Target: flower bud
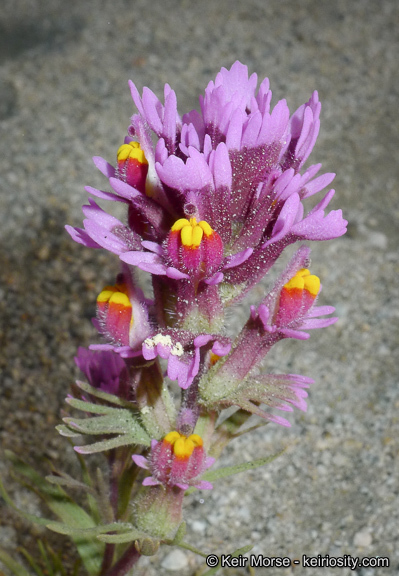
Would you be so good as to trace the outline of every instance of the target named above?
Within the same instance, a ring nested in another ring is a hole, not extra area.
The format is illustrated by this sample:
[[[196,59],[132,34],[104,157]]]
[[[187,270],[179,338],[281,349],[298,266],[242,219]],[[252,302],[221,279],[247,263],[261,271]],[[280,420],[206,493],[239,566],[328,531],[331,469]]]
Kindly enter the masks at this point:
[[[118,276],[116,285],[112,286],[106,286],[99,295],[97,299],[97,315],[99,330],[108,340],[118,347],[121,346],[128,346],[135,350],[141,348],[143,340],[149,335],[151,328],[149,323],[147,306],[142,293],[138,288],[134,286],[128,274],[124,273]]]
[[[114,286],[106,286],[102,291],[97,298],[97,316],[103,333],[111,339],[115,344],[125,346],[129,345],[129,334],[130,328],[133,322],[132,307],[131,303],[129,299],[128,292],[126,284],[118,284]]]
[[[148,172],[148,163],[143,151],[138,142],[133,141],[123,145],[118,149],[117,156],[119,177],[125,182],[131,186],[144,193],[147,174]]]
[[[320,290],[320,281],[318,277],[310,274],[309,269],[300,269],[291,280],[284,285],[281,291],[278,310],[275,324],[278,326],[286,326],[295,320],[303,318],[314,303],[316,297]]]
[[[152,486],[148,487],[142,486],[136,497],[133,501],[134,523],[137,528],[149,535],[151,539],[164,538],[172,538],[178,529],[182,521],[182,508],[184,493],[183,491],[175,487]],[[148,544],[145,548],[147,555],[150,550]]]

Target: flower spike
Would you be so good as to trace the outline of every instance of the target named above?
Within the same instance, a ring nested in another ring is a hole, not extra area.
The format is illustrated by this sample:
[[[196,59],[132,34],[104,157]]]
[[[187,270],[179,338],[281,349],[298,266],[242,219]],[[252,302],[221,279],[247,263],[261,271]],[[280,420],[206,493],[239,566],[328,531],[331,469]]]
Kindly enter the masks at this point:
[[[295,242],[328,240],[345,234],[347,223],[340,210],[327,210],[336,193],[329,187],[336,174],[320,173],[321,163],[303,168],[316,142],[320,126],[321,105],[316,91],[292,115],[285,99],[273,104],[268,78],[261,81],[237,60],[230,69],[222,68],[200,97],[200,108],[179,116],[175,92],[166,83],[162,99],[145,86],[141,94],[130,81],[131,96],[136,107],[114,165],[97,156],[93,162],[107,180],[110,189],[85,188],[90,195],[107,202],[117,202],[126,212],[120,220],[90,199],[83,207],[83,228],[66,227],[75,242],[116,254],[122,262],[122,272],[113,284],[104,287],[97,299],[97,318],[92,321],[104,341],[79,351],[75,362],[89,381],[72,384],[68,405],[85,412],[84,419],[65,418],[62,435],[93,434],[100,438],[89,446],[75,446],[78,453],[105,452],[109,465],[110,491],[110,524],[89,530],[106,544],[101,572],[116,575],[130,569],[137,554],[153,554],[161,543],[180,544],[184,535],[183,500],[188,488],[212,489],[209,480],[258,465],[271,458],[205,473],[230,440],[261,425],[245,426],[252,415],[286,427],[292,424],[278,412],[307,411],[307,390],[314,381],[298,374],[263,374],[259,368],[272,347],[286,338],[309,339],[308,330],[330,326],[337,320],[332,306],[317,305],[322,287],[319,277],[311,272],[309,247],[301,246],[267,295],[249,304],[246,324],[234,338],[226,337],[228,308],[239,302],[266,275],[286,248]],[[132,275],[133,266],[139,269],[137,279],[145,286],[151,281],[151,298],[146,298]],[[321,193],[310,211],[305,211],[305,199]],[[100,477],[94,487],[102,492]],[[134,487],[133,482],[139,478],[143,485]]]

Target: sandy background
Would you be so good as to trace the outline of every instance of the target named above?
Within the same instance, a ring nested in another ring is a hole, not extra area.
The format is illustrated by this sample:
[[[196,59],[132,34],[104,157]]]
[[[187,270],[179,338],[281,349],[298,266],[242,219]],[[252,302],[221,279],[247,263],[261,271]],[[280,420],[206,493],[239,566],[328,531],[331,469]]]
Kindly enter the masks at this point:
[[[279,447],[288,446],[287,453],[268,467],[220,482],[211,493],[193,496],[187,511],[188,541],[207,551],[227,552],[252,542],[256,554],[296,557],[318,554],[391,557],[390,569],[323,570],[319,573],[364,576],[399,573],[399,488],[398,285],[399,259],[398,248],[399,82],[397,73],[399,10],[397,1],[259,0],[236,1],[118,0],[112,1],[2,0],[0,11],[0,438],[2,448],[11,448],[44,471],[47,457],[70,470],[73,461],[70,448],[54,431],[69,383],[74,378],[73,357],[78,345],[88,345],[95,335],[90,323],[97,293],[118,271],[117,257],[74,245],[63,229],[65,223],[81,225],[80,207],[86,199],[83,185],[104,186],[105,181],[92,165],[91,156],[100,155],[112,162],[134,109],[127,84],[129,77],[140,87],[147,85],[160,95],[166,81],[176,90],[181,113],[197,106],[198,95],[219,70],[239,59],[260,77],[270,76],[274,104],[285,96],[292,111],[308,99],[313,89],[318,89],[323,108],[321,133],[310,160],[323,163],[323,171],[336,171],[334,209],[341,207],[350,223],[347,236],[331,242],[313,244],[313,270],[323,279],[323,303],[336,305],[341,321],[327,330],[314,332],[309,342],[283,342],[271,354],[266,367],[315,377],[307,414],[293,414],[291,430],[271,425],[230,445],[221,463],[227,465],[274,453]],[[23,543],[31,549],[43,532],[30,528],[0,503],[0,545],[17,557],[16,548]],[[139,576],[173,573],[191,576],[203,562],[192,554],[166,551],[141,565]],[[39,502],[11,481],[3,458],[0,469],[18,505],[38,513]],[[50,542],[72,563],[74,554],[63,537],[50,536]],[[293,570],[257,569],[255,575],[294,574]],[[232,314],[233,324],[239,325],[248,313],[243,307]],[[248,574],[242,569],[228,569],[224,576]],[[319,571],[298,568],[295,573],[309,575]],[[265,288],[259,288],[248,305],[260,297]]]

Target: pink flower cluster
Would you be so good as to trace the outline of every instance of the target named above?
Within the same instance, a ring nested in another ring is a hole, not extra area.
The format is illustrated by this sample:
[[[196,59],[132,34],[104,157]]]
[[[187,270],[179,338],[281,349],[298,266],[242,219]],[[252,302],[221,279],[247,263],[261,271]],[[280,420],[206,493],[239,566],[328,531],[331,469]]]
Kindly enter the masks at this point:
[[[334,312],[331,306],[315,306],[321,288],[319,279],[308,271],[309,249],[301,246],[269,294],[256,306],[252,306],[247,323],[234,341],[224,335],[225,309],[240,300],[267,273],[286,247],[298,241],[331,239],[345,234],[347,223],[339,209],[325,212],[335,192],[329,189],[311,211],[305,212],[304,201],[329,186],[335,174],[320,174],[320,163],[302,169],[313,148],[319,131],[321,106],[316,92],[291,115],[284,99],[271,108],[272,95],[267,78],[257,88],[257,74],[248,75],[247,67],[236,61],[229,71],[223,67],[200,98],[200,110],[178,115],[176,93],[166,84],[163,103],[148,87],[141,94],[131,82],[131,95],[138,111],[131,119],[127,136],[117,152],[115,166],[96,156],[93,161],[109,182],[109,191],[86,187],[92,196],[126,206],[126,219],[121,221],[101,208],[92,198],[84,207],[84,228],[66,227],[75,242],[94,248],[103,248],[119,256],[123,269],[113,285],[106,286],[98,297],[96,327],[107,342],[90,347],[107,360],[110,390],[119,391],[114,373],[123,362],[130,379],[141,362],[158,366],[159,358],[167,362],[167,376],[182,388],[181,406],[173,436],[179,446],[190,439],[200,412],[235,406],[288,426],[288,421],[262,409],[261,404],[282,410],[306,409],[305,390],[312,381],[297,375],[252,375],[272,345],[285,338],[308,338],[306,330],[328,326],[337,318],[319,318]],[[162,440],[154,440],[149,458],[135,455],[135,463],[152,471],[151,482],[177,486],[202,485],[198,477],[209,465],[202,447],[195,445],[184,468],[167,436]],[[153,295],[147,298],[134,282],[132,271],[136,267],[151,274]],[[106,386],[86,357],[77,361],[88,377]],[[194,477],[186,464],[194,461],[192,454],[199,454]]]

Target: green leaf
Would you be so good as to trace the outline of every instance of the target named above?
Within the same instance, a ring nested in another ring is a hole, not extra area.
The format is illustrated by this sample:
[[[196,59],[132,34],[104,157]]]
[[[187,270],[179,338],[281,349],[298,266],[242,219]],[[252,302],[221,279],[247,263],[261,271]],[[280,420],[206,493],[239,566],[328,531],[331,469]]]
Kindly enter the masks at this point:
[[[75,450],[75,453],[80,465],[82,474],[82,478],[85,485],[86,485],[95,492],[93,481],[90,474],[85,458]],[[96,497],[88,490],[87,498],[90,514],[94,520],[95,524],[98,525],[101,521],[101,514],[98,507],[98,503]]]
[[[80,453],[78,454],[90,454],[108,450],[122,446],[137,444],[137,437],[126,434],[111,439],[100,441],[89,445],[79,446],[74,449]],[[150,442],[144,445],[148,446]],[[144,444],[144,441],[139,443]]]
[[[6,503],[23,517],[29,521],[36,524],[42,525],[46,525],[50,520],[25,512],[17,508],[14,503],[9,496],[0,478],[0,494]]]
[[[283,450],[273,455],[252,461],[250,462],[222,468],[204,473],[201,478],[208,481],[213,481],[217,480],[237,474],[245,471],[255,469],[271,462],[279,456],[285,451]]]
[[[36,491],[44,500],[53,513],[61,519],[63,523],[78,528],[91,528],[96,525],[92,517],[66,494],[59,486],[48,483],[31,467],[17,457],[11,451],[6,451],[6,455],[11,461],[15,470],[28,479],[36,489]],[[101,543],[95,540],[86,538],[82,536],[71,536],[78,550],[86,569],[90,575],[96,576],[100,570],[103,551],[103,547]],[[40,523],[50,524],[53,521],[40,519]]]
[[[84,536],[96,536],[100,534],[111,532],[121,532],[132,531],[133,525],[129,523],[121,523],[115,522],[103,525],[95,526],[91,528],[82,529],[72,526],[58,522],[49,522],[46,527],[53,531],[58,533],[67,535]]]
[[[106,392],[93,387],[87,383],[81,381],[77,381],[76,384],[80,389],[86,392],[95,397],[115,405],[132,409],[133,405],[132,403],[128,401]]]
[[[48,574],[50,576],[54,576],[54,568],[51,561],[49,557],[46,549],[43,543],[39,539],[38,544],[38,545],[42,558],[42,559],[46,568],[44,571],[44,574]]]
[[[73,398],[66,398],[66,403],[73,407],[82,411],[97,414],[108,414],[112,410],[117,410],[117,409],[107,406],[101,404],[97,404],[84,401],[79,399]]]
[[[203,557],[206,558],[208,554],[206,553],[201,552],[201,551],[188,543],[184,542],[181,542],[177,544],[180,548],[186,549]],[[174,541],[170,541],[165,543],[168,543],[166,544],[174,545]]]
[[[44,576],[43,570],[41,568],[37,563],[35,560],[28,552],[25,548],[19,548],[19,552],[23,555],[30,566],[35,573],[39,576]]]
[[[12,558],[9,554],[2,549],[0,549],[0,560],[11,572],[17,576],[30,576],[29,572],[20,564],[14,560]]]
[[[248,470],[255,469],[259,467],[267,464],[271,462],[279,456],[285,451],[283,450],[270,456],[252,461],[250,462],[209,471],[204,473],[201,477],[201,479],[209,481],[213,481],[228,477]],[[193,487],[188,489],[185,494],[187,495],[195,491],[197,489]]]
[[[52,563],[55,573],[59,576],[66,576],[66,571],[63,565],[62,560],[59,554],[56,553],[46,541],[46,549],[47,553],[51,558]]]
[[[78,432],[74,431],[73,431],[65,425],[61,425],[63,424],[59,425],[58,425],[55,427],[61,436],[73,438],[75,437],[79,437],[80,435]]]
[[[134,483],[139,473],[140,468],[134,465],[133,461],[129,459],[129,464],[127,465],[119,478],[119,483],[118,490],[119,494],[118,505],[118,511],[117,518],[124,518],[129,505],[132,491]]]
[[[76,449],[79,454],[89,454],[107,450],[121,446],[134,445],[139,445],[150,446],[151,438],[138,420],[138,416],[130,410],[122,408],[101,407],[102,412],[105,408],[106,413],[98,416],[94,416],[86,418],[78,418],[68,417],[63,419],[69,429],[75,434],[88,435],[101,435],[120,434],[117,437],[104,439],[99,442],[86,446],[80,446]],[[65,435],[65,431],[62,428],[61,433]]]
[[[113,544],[128,543],[143,537],[143,533],[137,530],[130,530],[132,531],[120,534],[113,534],[115,535],[107,534],[101,534],[97,536],[97,539],[105,543]]]
[[[179,527],[175,535],[173,540],[173,544],[178,545],[181,543],[186,533],[187,528],[186,523],[184,520],[179,526]]]
[[[245,428],[242,430],[238,432],[233,435],[233,438],[237,438],[243,435],[254,431],[269,424],[269,422],[264,420],[263,421],[257,424],[247,428]]]
[[[137,417],[127,410],[123,409],[112,409],[112,413],[95,417],[90,417],[81,419],[70,417],[64,418],[64,422],[71,428],[82,434],[96,435],[97,434],[109,434],[124,433],[135,434],[140,438],[149,438],[149,437],[138,421]]]
[[[61,475],[54,475],[56,474],[46,476],[45,479],[47,482],[61,486],[67,486],[67,487],[84,491],[94,494],[95,492],[93,488],[77,480],[65,473],[57,473]]]

